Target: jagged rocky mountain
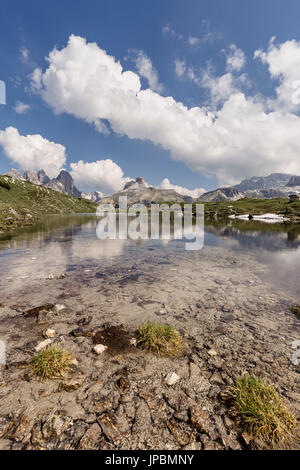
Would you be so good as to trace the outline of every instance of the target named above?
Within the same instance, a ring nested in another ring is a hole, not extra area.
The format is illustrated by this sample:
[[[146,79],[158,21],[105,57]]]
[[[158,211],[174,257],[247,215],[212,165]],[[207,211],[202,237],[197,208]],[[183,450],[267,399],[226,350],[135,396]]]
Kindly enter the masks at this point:
[[[215,190],[203,194],[200,198],[201,201],[208,202],[235,201],[244,198],[250,198],[257,199],[255,198],[269,199],[282,197],[283,198],[288,198],[291,194],[300,193],[300,176],[279,173],[275,173],[265,177],[253,177],[249,179],[246,179],[237,185],[232,187],[222,187]]]
[[[37,174],[33,171],[29,170],[25,171],[23,175],[15,169],[11,169],[7,174],[8,175],[14,177],[12,178],[28,181],[33,184],[48,187],[56,191],[78,198],[82,197],[82,194],[77,188],[74,184],[72,176],[65,170],[62,170],[56,178],[50,179],[46,174],[44,170],[40,170]]]
[[[205,193],[200,197],[200,200],[204,202],[219,202],[228,200],[229,201],[235,201],[240,199],[244,197],[241,192],[237,189],[233,187],[226,187],[222,188],[219,188],[216,190]]]
[[[273,173],[268,176],[264,177],[252,177],[248,179],[243,180],[242,182],[235,186],[239,191],[244,192],[250,190],[258,190],[279,189],[285,187],[283,186],[288,186],[288,183],[292,177],[296,175],[289,174],[277,173]]]
[[[98,191],[93,191],[95,192],[88,193],[82,192],[81,195],[82,198],[90,200],[94,202],[99,202],[104,196],[104,194],[102,192]]]
[[[183,196],[179,194],[173,189],[160,189],[146,185],[145,180],[141,177],[137,177],[136,180],[132,180],[126,183],[124,187],[121,191],[115,193],[110,196],[102,198],[101,202],[106,203],[119,204],[119,196],[127,196],[128,206],[136,203],[154,203],[171,201],[174,202],[192,202],[192,198],[187,196]]]

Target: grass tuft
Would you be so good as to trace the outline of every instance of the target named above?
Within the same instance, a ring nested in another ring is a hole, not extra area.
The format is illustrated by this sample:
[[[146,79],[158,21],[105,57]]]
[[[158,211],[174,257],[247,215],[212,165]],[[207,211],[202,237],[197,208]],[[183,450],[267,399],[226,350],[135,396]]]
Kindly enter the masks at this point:
[[[137,345],[159,356],[163,355],[170,356],[177,356],[182,349],[182,340],[180,334],[169,325],[159,324],[149,322],[139,327],[136,333]]]
[[[232,407],[231,411],[239,417],[241,426],[246,433],[262,440],[272,446],[290,437],[292,431],[296,426],[296,418],[290,413],[281,397],[272,386],[262,382],[259,378],[253,377],[245,376],[237,380],[237,381],[231,392],[232,403]]]
[[[42,351],[36,354],[33,359],[32,364],[32,369],[34,374],[43,380],[59,378],[62,377],[63,374],[70,366],[72,358],[69,353],[61,349],[57,346],[53,346]]]
[[[295,314],[296,316],[300,318],[300,305],[297,304],[297,305],[292,306],[291,308],[291,312]]]

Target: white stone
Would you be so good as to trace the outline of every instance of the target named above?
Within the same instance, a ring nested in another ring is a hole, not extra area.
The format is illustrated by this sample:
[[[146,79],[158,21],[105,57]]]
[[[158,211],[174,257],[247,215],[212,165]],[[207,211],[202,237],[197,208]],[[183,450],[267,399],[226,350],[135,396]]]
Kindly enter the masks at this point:
[[[76,366],[78,366],[79,363],[78,362],[76,358],[75,358],[71,360],[70,364]]]
[[[58,312],[66,308],[64,305],[56,304],[55,307],[56,311]]]
[[[48,278],[49,280],[53,280],[54,278],[53,274],[51,273]]]
[[[56,332],[55,331],[54,329],[47,329],[44,333],[44,337],[47,338],[52,338],[54,337]]]
[[[52,340],[51,339],[47,339],[41,342],[34,348],[36,352],[38,352],[44,349],[52,343]]]
[[[165,381],[167,385],[171,386],[177,383],[180,379],[180,378],[176,373],[172,372],[171,372],[166,376]]]
[[[209,355],[212,356],[216,356],[217,354],[217,352],[213,349],[209,349],[208,352]]]
[[[93,346],[93,351],[98,355],[102,354],[107,348],[107,346],[100,344]]]
[[[131,338],[130,343],[131,345],[136,346],[137,345],[137,341],[136,338],[132,337],[134,338]]]

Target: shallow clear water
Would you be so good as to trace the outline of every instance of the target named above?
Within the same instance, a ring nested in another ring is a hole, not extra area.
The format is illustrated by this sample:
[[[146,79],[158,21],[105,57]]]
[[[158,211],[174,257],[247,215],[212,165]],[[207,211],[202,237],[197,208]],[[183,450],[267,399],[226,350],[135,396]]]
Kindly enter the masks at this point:
[[[11,234],[0,234],[0,290],[20,287],[24,284],[47,278],[51,273],[55,276],[65,272],[80,270],[86,271],[97,266],[107,266],[118,260],[120,266],[125,266],[129,258],[135,257],[151,263],[154,258],[156,263],[159,258],[162,264],[172,262],[178,253],[181,257],[185,251],[185,240],[165,240],[108,240],[102,241],[96,238],[97,219],[91,215],[50,216],[33,227],[23,229]],[[205,224],[205,236],[204,243],[206,252],[213,246],[223,247],[236,258],[241,251],[250,253],[258,263],[265,265],[267,269],[261,275],[262,280],[289,291],[296,298],[300,293],[300,225],[268,224],[251,221],[231,221],[227,223],[209,222]]]

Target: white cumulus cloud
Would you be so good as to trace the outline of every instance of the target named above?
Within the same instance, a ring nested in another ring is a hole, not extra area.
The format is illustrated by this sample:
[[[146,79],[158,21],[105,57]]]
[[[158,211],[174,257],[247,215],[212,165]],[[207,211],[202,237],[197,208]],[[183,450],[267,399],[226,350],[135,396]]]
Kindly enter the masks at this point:
[[[50,177],[55,177],[65,164],[66,160],[66,150],[64,146],[50,141],[44,138],[40,134],[22,136],[16,128],[12,127],[9,127],[4,130],[0,130],[0,146],[2,146],[4,154],[15,164],[16,164],[23,170],[35,170],[44,169]]]
[[[171,184],[169,179],[168,178],[164,178],[160,184],[159,187],[161,189],[172,189],[174,190],[181,195],[193,197],[191,198],[199,198],[202,194],[206,192],[207,191],[203,188],[196,188],[191,190],[187,188],[177,185],[175,185]]]
[[[84,189],[93,191],[98,190],[109,194],[121,190],[127,182],[132,179],[124,177],[124,173],[120,166],[118,165],[110,159],[105,159],[92,162],[85,162],[81,160],[75,163],[70,163],[71,170],[71,174],[75,182],[75,184]]]
[[[275,44],[275,38],[272,38],[270,42],[268,50],[266,52],[261,49],[255,51],[254,58],[259,59],[265,64],[267,64],[271,77],[279,82],[279,84],[276,88],[277,97],[268,101],[270,107],[274,107],[281,110],[294,112],[300,110],[299,102],[298,104],[292,99],[295,92],[295,87],[299,88],[300,72],[300,41],[292,40],[286,42],[278,45]]]
[[[246,95],[235,87],[217,110],[212,110],[211,106],[197,106],[190,108],[170,97],[164,97],[150,89],[141,89],[140,77],[132,71],[124,71],[120,63],[95,43],[88,43],[84,38],[72,35],[64,48],[60,50],[55,48],[49,53],[47,69],[43,72],[38,70],[34,72],[34,87],[55,113],[69,113],[94,125],[104,119],[108,121],[112,130],[116,133],[125,135],[132,139],[148,140],[168,151],[173,159],[183,161],[193,170],[209,175],[216,175],[221,184],[232,184],[249,175],[262,175],[273,172],[300,173],[300,117],[285,111],[280,112],[267,106],[265,100]]]

